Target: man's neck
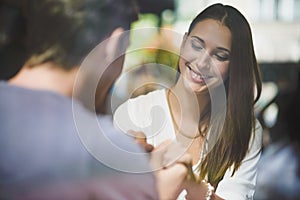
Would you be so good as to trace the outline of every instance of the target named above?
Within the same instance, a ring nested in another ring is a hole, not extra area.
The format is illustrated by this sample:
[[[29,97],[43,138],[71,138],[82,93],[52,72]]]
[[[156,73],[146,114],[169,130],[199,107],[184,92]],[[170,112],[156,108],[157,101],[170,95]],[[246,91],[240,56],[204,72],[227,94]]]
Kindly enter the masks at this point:
[[[72,96],[72,92],[75,79],[78,68],[74,68],[68,71],[49,63],[45,63],[38,66],[31,67],[31,68],[24,66],[17,75],[10,79],[8,82],[13,85],[30,89],[39,90],[46,90],[58,93],[65,96]]]

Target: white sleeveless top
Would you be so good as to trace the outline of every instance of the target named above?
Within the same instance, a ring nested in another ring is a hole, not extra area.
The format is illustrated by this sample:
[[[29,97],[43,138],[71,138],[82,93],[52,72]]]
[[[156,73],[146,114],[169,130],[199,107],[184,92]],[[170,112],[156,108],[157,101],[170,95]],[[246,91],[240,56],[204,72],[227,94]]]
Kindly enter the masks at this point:
[[[168,139],[176,140],[176,137],[172,120],[166,96],[166,92],[165,88],[160,90],[156,90],[145,95],[130,99],[117,108],[114,114],[114,123],[116,127],[126,132],[129,130],[140,131],[144,133],[147,137],[147,142],[155,146]],[[262,129],[257,119],[256,123],[255,134],[253,132],[249,146],[248,152],[237,171],[231,176],[233,170],[233,166],[227,170],[223,178],[219,183],[215,193],[224,199],[237,200],[244,200],[252,199],[255,191],[257,169],[257,165],[261,154],[262,140]],[[185,194],[183,190],[178,199],[184,199]],[[196,164],[193,168],[195,173],[197,173]],[[203,146],[207,149],[207,143]]]

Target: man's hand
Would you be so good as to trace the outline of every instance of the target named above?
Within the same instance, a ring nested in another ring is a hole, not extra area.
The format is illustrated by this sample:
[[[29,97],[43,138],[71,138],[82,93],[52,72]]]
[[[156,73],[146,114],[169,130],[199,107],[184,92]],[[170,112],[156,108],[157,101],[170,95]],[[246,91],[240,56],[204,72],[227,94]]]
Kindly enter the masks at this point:
[[[145,134],[142,132],[141,131],[137,131],[129,130],[128,133],[132,135],[137,143],[142,147],[143,147],[144,150],[149,153],[153,151],[154,148],[153,145],[147,143]]]

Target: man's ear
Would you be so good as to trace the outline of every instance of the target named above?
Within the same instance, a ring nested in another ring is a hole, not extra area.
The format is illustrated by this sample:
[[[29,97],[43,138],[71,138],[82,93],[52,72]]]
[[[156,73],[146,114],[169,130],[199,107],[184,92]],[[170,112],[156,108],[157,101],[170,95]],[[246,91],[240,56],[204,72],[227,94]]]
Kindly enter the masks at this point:
[[[120,27],[119,27],[115,29],[110,36],[110,37],[107,42],[105,49],[106,57],[107,61],[113,61],[113,59],[117,59],[114,57],[116,56],[116,52],[118,52],[119,45],[119,41],[121,36],[124,31],[124,29]]]

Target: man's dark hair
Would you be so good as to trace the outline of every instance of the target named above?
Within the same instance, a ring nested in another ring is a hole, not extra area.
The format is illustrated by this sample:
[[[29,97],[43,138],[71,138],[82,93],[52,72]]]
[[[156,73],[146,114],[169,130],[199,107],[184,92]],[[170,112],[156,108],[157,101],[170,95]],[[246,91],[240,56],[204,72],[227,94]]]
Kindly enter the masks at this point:
[[[121,27],[128,31],[131,22],[137,19],[137,13],[136,8],[130,0],[28,0],[25,5],[25,10],[27,33],[26,42],[29,53],[29,59],[26,64],[32,66],[48,62],[51,62],[61,66],[62,68],[69,69],[80,64],[83,59],[93,48],[107,37],[116,27]]]
[[[6,0],[7,1],[1,0],[0,5],[0,67],[0,79],[8,79],[15,75],[18,71],[25,61],[26,57],[25,38],[25,23],[24,16],[22,13],[21,7],[16,4],[15,2]]]

